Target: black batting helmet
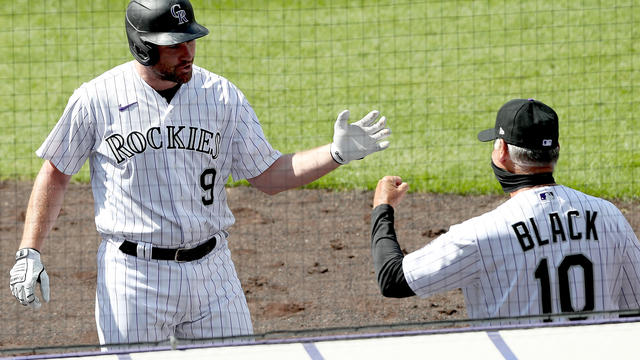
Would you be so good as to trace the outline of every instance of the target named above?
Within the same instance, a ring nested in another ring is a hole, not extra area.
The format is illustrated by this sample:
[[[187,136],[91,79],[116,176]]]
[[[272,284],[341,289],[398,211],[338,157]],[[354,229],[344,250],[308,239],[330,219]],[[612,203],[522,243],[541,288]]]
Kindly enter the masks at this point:
[[[209,33],[208,29],[196,22],[192,6],[188,0],[131,0],[127,8],[125,19],[126,29],[130,50],[137,61],[146,66],[155,64],[158,60],[157,45],[173,45],[203,37]]]

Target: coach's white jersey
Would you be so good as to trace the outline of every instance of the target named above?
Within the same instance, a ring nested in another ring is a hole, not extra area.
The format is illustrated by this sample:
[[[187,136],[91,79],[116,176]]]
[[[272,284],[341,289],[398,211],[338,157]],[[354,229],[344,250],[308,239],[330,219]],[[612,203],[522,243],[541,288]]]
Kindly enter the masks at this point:
[[[609,202],[560,185],[530,189],[518,194],[494,210],[454,226],[450,230],[421,249],[407,255],[402,262],[406,281],[417,295],[424,297],[443,291],[462,287],[469,317],[480,318],[511,317],[575,311],[598,311],[640,308],[640,246],[632,229],[620,211]],[[489,321],[495,324],[541,322],[538,317]]]
[[[266,139],[256,115],[242,92],[226,79],[193,65],[193,78],[187,83],[182,85],[169,103],[138,76],[133,61],[114,68],[77,89],[71,97],[61,118],[44,143],[36,152],[38,156],[50,160],[64,174],[76,174],[89,157],[97,230],[104,235],[170,247],[202,241],[233,224],[234,218],[227,205],[224,186],[230,174],[235,180],[254,177],[266,170],[281,154],[273,149]]]

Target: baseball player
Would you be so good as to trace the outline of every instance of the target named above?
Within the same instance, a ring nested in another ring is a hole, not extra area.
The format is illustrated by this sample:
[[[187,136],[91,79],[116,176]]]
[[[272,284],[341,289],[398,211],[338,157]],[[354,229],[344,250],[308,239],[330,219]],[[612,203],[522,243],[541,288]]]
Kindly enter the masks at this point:
[[[462,288],[469,318],[485,320],[489,324],[533,323],[544,321],[561,321],[590,318],[607,318],[615,315],[605,311],[640,309],[640,247],[634,232],[620,211],[611,203],[556,183],[552,174],[559,155],[558,117],[554,110],[541,102],[531,99],[515,99],[506,103],[498,112],[494,127],[478,134],[480,141],[495,141],[491,157],[493,170],[504,191],[510,195],[510,199],[492,211],[453,226],[447,232],[420,249],[404,256],[397,241],[394,226],[394,211],[409,187],[399,176],[387,176],[379,181],[373,200],[372,225],[372,251],[376,275],[382,294],[389,297],[429,296],[438,292]]]
[[[375,110],[356,123],[348,123],[349,111],[340,112],[335,124],[333,142],[317,148],[285,155],[273,149],[266,138],[256,115],[243,93],[229,81],[194,64],[196,40],[208,34],[208,29],[197,23],[189,0],[131,0],[126,11],[125,21],[130,50],[136,60],[118,66],[82,85],[73,93],[59,121],[36,153],[45,160],[35,182],[27,209],[24,232],[10,279],[11,291],[22,304],[37,308],[42,305],[35,288],[40,285],[43,301],[49,301],[49,280],[39,253],[61,207],[66,186],[72,177],[89,158],[92,189],[95,203],[95,222],[102,239],[97,256],[96,319],[100,344],[116,344],[160,341],[171,338],[198,339],[252,334],[252,325],[248,307],[227,246],[227,230],[235,221],[227,203],[225,185],[230,175],[236,180],[244,179],[263,192],[273,194],[309,183],[342,165],[388,147],[386,120]]]

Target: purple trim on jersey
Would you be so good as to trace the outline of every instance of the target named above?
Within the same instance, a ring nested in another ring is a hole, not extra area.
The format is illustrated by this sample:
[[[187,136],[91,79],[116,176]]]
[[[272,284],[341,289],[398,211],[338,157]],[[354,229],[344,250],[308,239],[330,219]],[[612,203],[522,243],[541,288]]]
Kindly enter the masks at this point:
[[[487,334],[489,338],[498,350],[503,356],[507,360],[517,360],[517,358],[506,343],[499,333],[495,331],[488,331]]]

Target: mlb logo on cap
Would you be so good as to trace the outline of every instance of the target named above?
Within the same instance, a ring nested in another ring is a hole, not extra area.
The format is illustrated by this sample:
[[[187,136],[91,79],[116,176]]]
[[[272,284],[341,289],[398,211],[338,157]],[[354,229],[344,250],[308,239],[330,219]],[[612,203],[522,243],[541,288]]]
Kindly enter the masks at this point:
[[[543,146],[548,147],[552,146],[553,142],[551,139],[544,139],[542,143]]]

